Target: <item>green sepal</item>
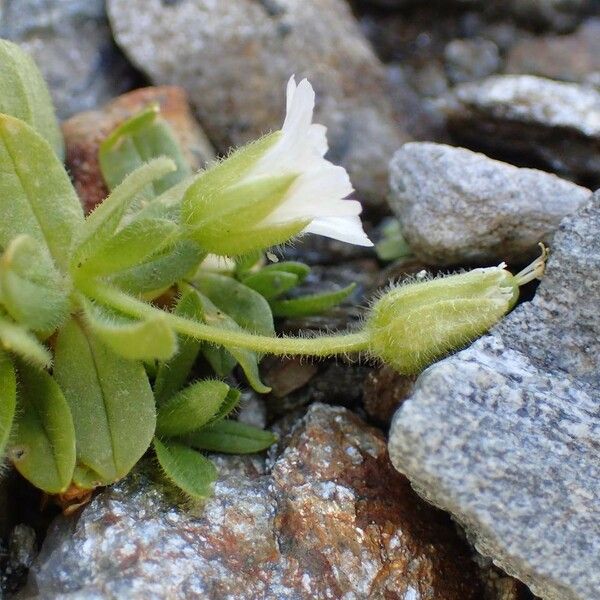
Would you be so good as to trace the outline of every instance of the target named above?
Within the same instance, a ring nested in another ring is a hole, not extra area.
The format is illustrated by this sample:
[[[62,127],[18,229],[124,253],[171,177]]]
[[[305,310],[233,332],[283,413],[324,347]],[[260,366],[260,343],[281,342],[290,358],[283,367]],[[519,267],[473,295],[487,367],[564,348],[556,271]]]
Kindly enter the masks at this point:
[[[213,420],[219,413],[224,404],[230,405],[239,400],[240,395],[239,391],[232,389],[224,382],[217,380],[207,380],[193,383],[173,396],[159,407],[157,415],[157,424],[156,431],[157,435],[170,437],[184,434],[200,428]]]
[[[159,363],[154,385],[154,394],[158,407],[181,389],[187,380],[200,351],[201,342],[193,338],[178,335],[178,350],[168,361]],[[202,321],[203,311],[202,304],[196,292],[185,292],[179,300],[173,312],[177,315],[199,321]]]
[[[174,170],[176,166],[171,159],[164,158],[158,158],[143,165],[124,179],[103,202],[98,205],[92,213],[87,216],[76,240],[72,259],[70,264],[72,269],[79,269],[88,258],[97,254],[100,248],[112,237],[119,226],[127,209],[138,200],[146,187],[155,180]]]
[[[11,321],[6,318],[0,317],[0,343],[5,350],[20,357],[26,361],[41,368],[48,368],[52,363],[52,356],[48,349],[38,341],[38,339],[21,326]]]
[[[246,454],[259,452],[268,448],[277,440],[277,436],[271,432],[247,424],[232,420],[220,420],[198,431],[186,435],[181,438],[181,442],[198,449],[209,451],[233,454]]]
[[[332,292],[312,295],[308,295],[293,299],[277,300],[271,302],[271,306],[274,316],[279,317],[299,317],[319,314],[337,305],[348,297],[352,293],[357,284],[353,283],[343,289]]]
[[[155,437],[153,444],[160,467],[168,479],[188,496],[195,500],[204,500],[212,494],[213,485],[217,478],[218,473],[216,468],[211,461],[195,450],[177,443],[161,441]]]
[[[170,188],[191,174],[191,170],[169,125],[160,115],[160,108],[157,104],[153,104],[120,125],[101,143],[99,151],[99,160],[102,173],[109,189],[113,189],[123,181],[125,177],[147,161],[162,156],[172,159],[176,166],[174,171],[155,180],[152,185],[151,195],[155,196]]]
[[[6,248],[11,240],[19,234],[28,234],[46,247],[58,267],[63,271],[67,269],[72,243],[76,233],[83,224],[83,212],[77,196],[64,167],[47,141],[23,121],[6,115],[0,115],[0,208],[0,247]]]
[[[153,394],[142,363],[125,359],[115,353],[73,318],[62,327],[57,338],[54,375],[63,390],[72,412],[77,439],[77,463],[97,472],[104,482],[114,482],[127,474],[149,447],[154,433],[156,420]]]
[[[18,380],[18,409],[14,431],[8,451],[8,455],[15,468],[29,481],[35,486],[48,493],[54,494],[64,492],[70,484],[75,465],[76,451],[75,433],[72,416],[62,391],[54,379],[46,372],[19,361],[17,366]]]
[[[92,332],[105,344],[120,356],[132,360],[150,360],[155,359],[166,360],[172,357],[177,350],[177,337],[165,318],[158,316],[143,321],[134,319],[82,297],[82,303],[85,319]]]
[[[69,310],[69,290],[67,280],[55,267],[43,246],[32,237],[22,234],[12,240],[0,259],[0,294],[3,305],[12,318],[31,329],[39,331],[52,331],[67,317]]]
[[[255,352],[246,349],[230,346],[226,348],[218,346],[205,345],[202,349],[204,355],[218,375],[225,376],[232,369],[236,362],[239,363],[253,389],[260,393],[267,393],[272,389],[261,382],[258,368],[259,358]],[[206,324],[216,327],[231,330],[242,330],[235,320],[217,308],[209,298],[196,291],[203,307],[203,319]]]
[[[6,447],[9,440],[15,415],[16,403],[16,376],[13,364],[9,356],[4,352],[0,350],[0,461],[2,458]]]
[[[0,40],[0,113],[7,114],[22,120],[32,127],[38,134],[48,142],[57,156],[62,161],[64,157],[64,146],[63,137],[55,115],[53,103],[47,86],[33,59],[16,44],[5,40]]]

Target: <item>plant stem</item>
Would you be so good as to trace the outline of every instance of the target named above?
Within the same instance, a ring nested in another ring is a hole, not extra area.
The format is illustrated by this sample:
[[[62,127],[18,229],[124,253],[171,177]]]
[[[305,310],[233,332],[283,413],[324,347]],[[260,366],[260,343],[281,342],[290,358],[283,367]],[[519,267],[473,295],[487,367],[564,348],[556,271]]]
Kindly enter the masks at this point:
[[[195,321],[164,311],[120,291],[95,282],[86,283],[84,292],[92,298],[126,314],[140,319],[157,318],[165,319],[177,333],[197,339],[225,346],[233,346],[258,352],[279,355],[298,355],[327,356],[358,352],[368,349],[370,340],[368,335],[363,331],[333,335],[328,335],[311,338],[281,337],[258,335],[242,330],[228,330]]]

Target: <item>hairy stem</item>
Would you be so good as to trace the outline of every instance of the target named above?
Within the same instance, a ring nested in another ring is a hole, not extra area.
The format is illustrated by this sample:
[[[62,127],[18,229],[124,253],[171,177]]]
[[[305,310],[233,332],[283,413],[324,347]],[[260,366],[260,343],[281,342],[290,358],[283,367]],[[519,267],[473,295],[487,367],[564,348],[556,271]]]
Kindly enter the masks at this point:
[[[169,313],[148,304],[116,289],[94,282],[85,285],[84,293],[95,300],[112,307],[127,315],[141,319],[156,318],[164,318],[177,333],[200,340],[206,341],[225,346],[232,346],[249,349],[261,353],[280,355],[298,355],[327,356],[358,352],[369,348],[369,336],[364,331],[334,335],[328,335],[312,338],[276,337],[258,335],[245,331],[226,330]]]

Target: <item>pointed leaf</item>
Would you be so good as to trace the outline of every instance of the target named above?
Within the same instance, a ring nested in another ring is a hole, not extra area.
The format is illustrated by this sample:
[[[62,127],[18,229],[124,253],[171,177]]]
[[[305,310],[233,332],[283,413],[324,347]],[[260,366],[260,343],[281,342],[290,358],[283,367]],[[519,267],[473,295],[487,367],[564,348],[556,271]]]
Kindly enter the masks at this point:
[[[159,364],[154,386],[154,394],[158,407],[181,389],[187,380],[199,353],[201,345],[200,341],[184,336],[178,336],[178,349],[175,355],[165,362]],[[203,313],[202,305],[195,291],[183,294],[174,310],[175,315],[182,316],[201,321]]]
[[[268,448],[277,440],[277,436],[272,433],[241,422],[230,420],[221,420],[198,431],[180,437],[180,441],[195,448],[209,451],[236,454],[243,454],[259,452]]]
[[[64,147],[63,138],[54,111],[52,100],[47,86],[34,61],[17,44],[4,40],[0,40],[0,112],[20,119],[28,124],[42,137],[49,143],[61,161],[64,156]]]
[[[83,212],[75,191],[63,166],[48,143],[24,122],[6,115],[0,115],[0,207],[0,247],[6,247],[12,238],[20,234],[27,234],[45,245],[59,268],[66,270],[69,260],[70,250],[74,236],[83,223]]]
[[[337,305],[347,298],[352,293],[357,285],[353,283],[343,289],[333,292],[312,295],[308,295],[297,298],[285,300],[271,301],[271,307],[274,315],[278,317],[298,317],[319,314]]]
[[[160,107],[155,103],[119,126],[102,142],[99,152],[99,160],[103,176],[109,188],[114,189],[126,176],[148,160],[162,156],[172,159],[176,166],[176,170],[154,181],[152,195],[156,195],[168,189],[190,175],[191,170],[169,125],[160,115]]]
[[[19,235],[11,241],[0,260],[0,285],[2,301],[8,313],[17,321],[34,330],[53,330],[68,316],[69,306],[68,286],[65,278],[54,266],[45,249],[29,235]]]
[[[115,481],[126,475],[146,451],[151,442],[155,427],[155,412],[153,395],[142,362],[126,360],[112,351],[95,336],[83,328],[81,324],[72,319],[59,332],[56,344],[56,362],[54,373],[71,408],[77,436],[77,459],[80,464],[98,473],[105,482]]]
[[[133,360],[147,360],[156,359],[165,360],[171,357],[177,349],[177,337],[165,319],[159,316],[143,321],[135,320],[106,307],[94,303],[84,298],[82,302],[86,321],[93,332],[100,340],[120,356]]]
[[[212,495],[213,485],[218,475],[217,470],[213,463],[198,452],[180,444],[170,442],[168,443],[155,438],[153,443],[158,461],[166,477],[187,495],[196,500],[202,500]]]
[[[297,275],[283,271],[267,271],[263,268],[262,270],[246,277],[243,280],[244,285],[256,291],[268,300],[278,296],[293,288],[299,284],[299,279]]]
[[[219,412],[230,392],[230,388],[226,383],[216,380],[208,380],[194,383],[184,389],[167,400],[158,410],[156,431],[158,436],[177,436],[201,428],[212,420]]]
[[[81,489],[94,489],[98,487],[112,483],[112,481],[106,481],[97,473],[91,469],[82,465],[76,464],[72,480],[74,485]]]
[[[16,402],[16,377],[14,368],[10,357],[5,353],[0,350],[0,461],[2,458],[9,439],[15,414]]]
[[[76,449],[75,432],[69,407],[59,386],[48,373],[19,361],[18,368],[18,415],[14,434],[8,451],[8,455],[16,469],[35,486],[49,493],[60,493],[66,490],[70,484],[75,464]]]
[[[28,362],[41,368],[45,368],[50,366],[52,362],[52,356],[46,347],[40,343],[36,337],[31,334],[21,326],[14,323],[5,318],[0,317],[0,342],[3,348],[8,352],[16,354]]]

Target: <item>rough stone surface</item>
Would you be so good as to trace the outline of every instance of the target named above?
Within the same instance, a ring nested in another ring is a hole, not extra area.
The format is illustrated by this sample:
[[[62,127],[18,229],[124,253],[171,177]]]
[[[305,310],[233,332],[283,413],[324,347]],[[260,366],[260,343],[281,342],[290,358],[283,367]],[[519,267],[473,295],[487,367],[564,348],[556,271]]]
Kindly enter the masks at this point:
[[[576,32],[566,35],[549,35],[522,39],[514,45],[508,54],[505,68],[507,73],[522,73],[531,74],[558,80],[575,81],[594,84],[600,86],[600,18],[587,20]]]
[[[364,385],[363,396],[364,409],[370,418],[377,423],[387,427],[396,411],[403,401],[410,396],[413,390],[416,377],[401,375],[389,367],[384,366],[379,369],[370,373],[367,377]]]
[[[389,444],[392,461],[431,502],[449,511],[467,530],[481,552],[493,558],[494,562],[529,585],[534,593],[548,600],[596,600],[600,594],[600,422],[600,324],[597,317],[600,300],[600,191],[575,215],[565,219],[555,239],[547,273],[533,301],[521,305],[492,332],[466,350],[429,368],[419,379],[413,396],[403,404],[394,419]]]
[[[105,105],[101,110],[87,111],[76,115],[64,122],[62,127],[66,148],[66,164],[87,213],[107,196],[108,190],[103,179],[98,158],[99,147],[102,141],[121,123],[145,108],[153,102],[159,102],[161,114],[170,125],[192,167],[197,170],[215,157],[214,151],[192,114],[184,90],[174,86],[142,88],[125,94]]]
[[[565,83],[528,75],[498,75],[479,82],[461,84],[455,88],[445,105],[449,128],[454,138],[463,145],[514,159],[529,165],[538,164],[573,178],[579,178],[593,186],[600,183],[600,90],[572,83]]]
[[[392,116],[391,104],[385,94],[385,72],[361,34],[347,4],[341,0],[287,0],[220,2],[212,0],[181,0],[175,3],[156,0],[109,0],[108,10],[116,39],[136,65],[147,73],[155,83],[181,85],[188,91],[203,126],[219,150],[244,143],[282,125],[285,83],[294,72],[297,78],[308,77],[318,93],[316,119],[329,127],[330,159],[347,167],[361,198],[368,202],[383,204],[387,184],[386,161],[393,151],[405,137],[399,130]]]
[[[501,60],[498,47],[493,41],[480,38],[473,39],[455,39],[448,43],[444,51],[445,64],[448,77],[453,84],[481,79],[499,71],[501,64]]]
[[[78,517],[56,521],[31,572],[27,598],[227,598],[251,599],[378,598],[426,600],[462,600],[503,597],[496,591],[484,590],[484,580],[491,571],[477,567],[448,517],[417,499],[406,480],[390,467],[383,437],[344,409],[314,405],[281,444],[280,452],[271,463],[259,458],[221,458],[221,475],[213,497],[195,514],[173,505],[173,500],[142,471],[96,496]],[[518,584],[504,577],[500,586],[508,600],[517,599]]]
[[[106,18],[104,0],[3,0],[0,25],[0,36],[16,42],[32,55],[49,85],[59,117],[65,118],[77,112],[94,108],[111,98],[136,86],[140,79],[115,46]]]
[[[391,206],[401,222],[403,234],[417,258],[434,265],[483,264],[503,261],[521,263],[526,262],[539,252],[537,245],[539,241],[550,242],[554,231],[565,216],[576,211],[592,194],[589,190],[542,171],[514,167],[462,148],[432,143],[410,143],[404,145],[394,156],[390,164]]]

